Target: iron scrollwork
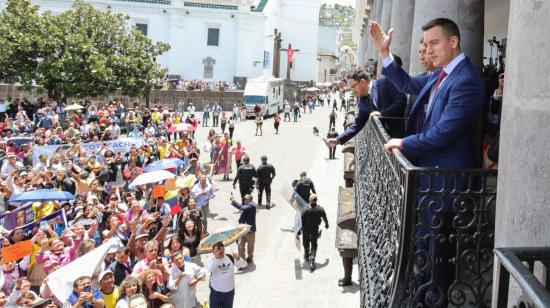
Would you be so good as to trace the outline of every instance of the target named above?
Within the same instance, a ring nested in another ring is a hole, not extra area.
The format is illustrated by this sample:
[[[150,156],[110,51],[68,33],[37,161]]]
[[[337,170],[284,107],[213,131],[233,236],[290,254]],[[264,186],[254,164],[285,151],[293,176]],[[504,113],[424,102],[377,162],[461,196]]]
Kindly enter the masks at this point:
[[[361,298],[362,307],[489,307],[491,300],[496,182],[497,173],[493,170],[453,170],[418,168],[414,166],[399,152],[389,154],[383,151],[383,145],[389,138],[379,119],[373,119],[356,138],[356,200]]]

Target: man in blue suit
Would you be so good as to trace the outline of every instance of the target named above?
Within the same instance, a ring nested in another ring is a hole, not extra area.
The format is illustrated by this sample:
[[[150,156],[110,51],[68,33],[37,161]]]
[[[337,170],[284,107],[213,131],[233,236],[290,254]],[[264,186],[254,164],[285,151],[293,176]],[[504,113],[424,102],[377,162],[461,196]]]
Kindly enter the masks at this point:
[[[394,61],[389,50],[393,29],[386,35],[377,22],[371,22],[370,31],[374,43],[384,64],[383,74],[402,92],[417,96],[409,118],[403,139],[391,139],[385,146],[385,150],[400,149],[416,166],[427,167],[454,168],[470,168],[475,167],[478,122],[483,111],[483,82],[479,73],[460,50],[460,35],[458,27],[452,20],[439,18],[431,21],[422,27],[424,31],[423,39],[428,49],[428,56],[437,69],[432,75],[411,77]]]
[[[457,24],[448,19],[439,18],[431,21],[422,27],[424,44],[427,48],[427,55],[437,69],[432,74],[412,77],[395,62],[389,51],[393,30],[386,34],[376,22],[371,22],[369,31],[384,67],[382,73],[402,92],[417,96],[411,111],[403,139],[390,139],[385,146],[385,150],[390,152],[394,149],[400,149],[414,165],[423,167],[459,169],[476,167],[479,130],[479,122],[483,112],[484,84],[479,73],[460,50],[460,34]],[[419,198],[415,207],[419,209],[416,240],[417,254],[426,253],[426,263],[418,264],[415,273],[415,286],[414,301],[421,306],[426,305],[425,298],[432,296],[430,307],[447,307],[447,292],[454,280],[454,266],[451,261],[457,246],[453,245],[451,234],[456,233],[453,227],[453,219],[455,212],[453,205],[455,197],[448,192],[454,188],[462,192],[468,185],[466,177],[439,176],[437,177],[419,176],[419,190],[433,192],[445,188],[446,192],[442,194],[419,193]]]

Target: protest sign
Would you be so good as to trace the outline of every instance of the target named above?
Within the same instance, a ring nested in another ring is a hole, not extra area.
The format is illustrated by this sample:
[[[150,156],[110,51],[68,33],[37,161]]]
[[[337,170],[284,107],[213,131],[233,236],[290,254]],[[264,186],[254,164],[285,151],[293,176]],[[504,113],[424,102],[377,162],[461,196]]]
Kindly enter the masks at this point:
[[[32,246],[32,240],[27,240],[11,245],[2,248],[2,265],[9,262],[18,260],[24,257],[32,254],[33,247]]]
[[[112,150],[113,152],[118,153],[125,154],[129,152],[132,146],[141,147],[142,141],[138,139],[130,138],[121,138],[114,140],[106,141],[107,145],[107,148]],[[49,160],[55,153],[59,153],[61,151],[65,151],[71,147],[70,145],[49,145],[45,146],[33,146],[33,165],[38,164],[39,160],[39,156],[42,154],[46,154]],[[92,142],[88,143],[83,143],[79,146],[89,155],[94,152],[102,151],[102,142]]]
[[[12,211],[0,214],[0,223],[4,228],[8,230],[12,230],[17,227],[21,227],[25,225],[34,221],[34,215],[32,209],[32,203],[30,202],[20,206]]]

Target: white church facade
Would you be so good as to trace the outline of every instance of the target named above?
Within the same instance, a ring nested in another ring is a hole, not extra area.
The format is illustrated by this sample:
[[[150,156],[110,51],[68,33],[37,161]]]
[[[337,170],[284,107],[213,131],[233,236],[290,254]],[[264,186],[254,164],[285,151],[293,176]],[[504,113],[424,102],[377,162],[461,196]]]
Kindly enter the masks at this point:
[[[171,49],[157,59],[162,66],[168,68],[168,74],[175,75],[187,80],[195,79],[232,82],[238,77],[252,78],[263,76],[272,76],[273,68],[274,28],[282,33],[282,48],[286,48],[290,42],[296,50],[293,57],[290,79],[298,81],[317,80],[317,56],[320,0],[85,0],[97,8],[127,15],[129,24],[135,25],[154,41],[170,43]],[[59,13],[72,7],[73,0],[32,0],[33,4],[39,5],[42,12],[47,11]],[[287,67],[287,56],[285,51],[280,51],[280,76],[285,78]],[[0,4],[5,7],[5,0],[0,0]]]

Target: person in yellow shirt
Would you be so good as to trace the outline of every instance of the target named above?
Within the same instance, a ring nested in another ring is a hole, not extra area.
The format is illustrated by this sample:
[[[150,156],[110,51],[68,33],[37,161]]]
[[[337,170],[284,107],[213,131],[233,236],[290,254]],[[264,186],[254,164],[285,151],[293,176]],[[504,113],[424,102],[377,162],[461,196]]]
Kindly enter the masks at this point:
[[[151,117],[152,121],[154,124],[158,124],[159,120],[160,122],[161,117],[161,113],[156,109],[155,110],[152,114]]]
[[[106,270],[101,272],[98,278],[100,289],[103,295],[104,307],[107,308],[115,308],[118,300],[120,296],[120,289],[114,285],[114,273],[110,270]]]
[[[163,139],[162,138],[161,144],[158,148],[159,154],[159,159],[161,160],[167,158],[169,158],[171,146],[172,145],[168,143],[167,140]]]
[[[60,208],[60,206],[58,202],[54,201],[43,201],[41,202],[36,202],[32,204],[32,208],[34,215],[34,219],[36,220],[40,218],[42,218],[52,213],[56,210]]]

